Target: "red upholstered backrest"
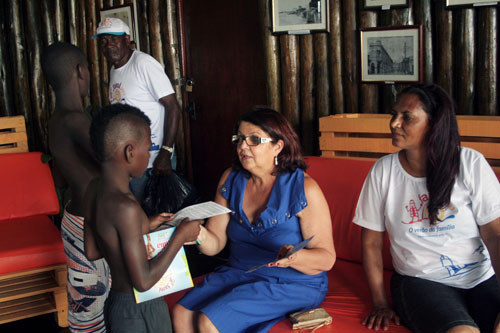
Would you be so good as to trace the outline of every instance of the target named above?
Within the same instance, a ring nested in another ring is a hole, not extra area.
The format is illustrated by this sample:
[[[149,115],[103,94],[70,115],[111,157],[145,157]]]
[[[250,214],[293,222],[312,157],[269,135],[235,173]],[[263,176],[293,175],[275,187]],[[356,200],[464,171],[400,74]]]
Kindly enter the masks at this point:
[[[334,240],[337,257],[347,260],[358,262],[362,262],[361,237],[361,228],[352,222],[359,195],[365,179],[371,167],[375,163],[372,161],[337,158],[313,157],[306,157],[306,162],[310,166],[307,172],[320,186],[325,196],[328,203],[332,220]],[[392,268],[392,261],[389,252],[389,243],[386,236],[383,253],[384,259],[384,266],[387,268]]]
[[[0,154],[0,221],[10,219],[43,214],[57,214],[59,211],[59,204],[51,172],[48,164],[42,163],[40,152],[30,152],[28,153],[22,153]]]

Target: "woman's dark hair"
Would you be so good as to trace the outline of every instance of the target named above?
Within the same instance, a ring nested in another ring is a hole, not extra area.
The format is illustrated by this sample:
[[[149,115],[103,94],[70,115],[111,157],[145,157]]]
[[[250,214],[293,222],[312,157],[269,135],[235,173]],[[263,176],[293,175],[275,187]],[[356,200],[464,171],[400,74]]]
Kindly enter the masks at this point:
[[[282,114],[274,110],[264,106],[254,106],[251,110],[243,115],[236,124],[233,134],[237,134],[239,127],[242,122],[247,122],[259,127],[268,134],[275,144],[280,139],[284,141],[284,146],[278,157],[278,164],[276,167],[276,173],[287,172],[292,172],[299,168],[306,171],[307,167],[302,154],[301,146],[297,135],[290,124]],[[238,170],[243,170],[250,177],[249,172],[243,168],[238,158],[236,158],[233,164],[233,169]]]
[[[459,172],[460,160],[460,140],[456,117],[456,107],[454,102],[444,89],[435,84],[421,84],[408,87],[401,91],[400,96],[407,94],[416,95],[419,99],[424,110],[428,115],[429,130],[427,136],[427,159],[426,182],[429,195],[429,199],[428,208],[430,223],[435,224],[438,219],[438,212],[440,208],[443,208],[450,204],[451,193],[457,176]]]

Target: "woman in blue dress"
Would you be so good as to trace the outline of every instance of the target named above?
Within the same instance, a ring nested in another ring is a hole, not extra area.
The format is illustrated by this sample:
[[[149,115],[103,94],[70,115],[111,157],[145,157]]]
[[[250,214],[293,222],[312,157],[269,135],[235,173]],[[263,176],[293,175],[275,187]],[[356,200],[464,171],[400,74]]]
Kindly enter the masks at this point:
[[[327,271],[331,269],[335,261],[330,215],[326,200],[318,184],[304,172],[306,165],[302,156],[298,138],[291,126],[281,114],[271,109],[257,107],[243,116],[237,124],[232,140],[237,148],[237,158],[232,168],[225,171],[219,182],[215,201],[231,209],[232,213],[210,218],[199,234],[199,250],[206,255],[215,255],[223,249],[229,238],[230,254],[228,263],[205,277],[204,281],[183,297],[173,309],[173,321],[176,332],[266,332],[277,322],[292,312],[314,308],[322,303],[328,288]],[[305,248],[287,257],[287,252],[300,242],[312,237]],[[251,268],[266,263],[264,267],[248,272]]]

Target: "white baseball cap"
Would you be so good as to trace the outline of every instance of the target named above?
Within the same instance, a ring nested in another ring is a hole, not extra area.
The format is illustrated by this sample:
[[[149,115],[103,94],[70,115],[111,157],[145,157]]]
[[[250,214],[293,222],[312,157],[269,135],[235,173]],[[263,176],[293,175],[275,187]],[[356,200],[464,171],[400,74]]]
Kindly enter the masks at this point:
[[[92,40],[103,34],[120,35],[130,35],[130,30],[127,24],[121,20],[113,17],[109,17],[104,19],[104,20],[100,22],[95,35],[92,36]]]

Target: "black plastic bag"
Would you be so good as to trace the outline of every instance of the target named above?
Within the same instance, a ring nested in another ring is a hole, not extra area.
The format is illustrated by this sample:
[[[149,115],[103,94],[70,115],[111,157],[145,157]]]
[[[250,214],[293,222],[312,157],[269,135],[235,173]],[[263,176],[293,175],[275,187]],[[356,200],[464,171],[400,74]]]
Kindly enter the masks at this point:
[[[153,173],[150,177],[145,188],[145,195],[142,206],[144,210],[149,217],[165,212],[174,213],[183,208],[198,202],[198,194],[194,186],[181,176],[174,171],[173,171],[168,175],[156,175]]]

